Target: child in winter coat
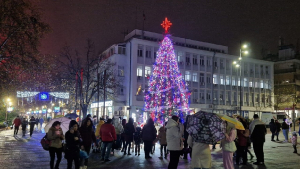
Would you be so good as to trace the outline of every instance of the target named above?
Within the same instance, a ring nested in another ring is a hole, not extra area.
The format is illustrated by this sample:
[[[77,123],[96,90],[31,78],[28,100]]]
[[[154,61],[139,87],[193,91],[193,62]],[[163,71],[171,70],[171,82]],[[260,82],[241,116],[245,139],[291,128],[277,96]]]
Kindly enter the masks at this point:
[[[297,147],[296,149],[297,143],[297,134],[295,130],[292,135],[292,142],[294,150],[293,154],[294,153],[297,153]]]
[[[159,133],[155,141],[156,143],[159,139],[160,145],[160,151],[161,155],[160,158],[164,158],[163,157],[167,158],[167,153],[166,149],[167,145],[166,134],[166,129],[164,125],[163,128],[162,126],[159,130]],[[165,156],[163,156],[163,149],[164,151]]]

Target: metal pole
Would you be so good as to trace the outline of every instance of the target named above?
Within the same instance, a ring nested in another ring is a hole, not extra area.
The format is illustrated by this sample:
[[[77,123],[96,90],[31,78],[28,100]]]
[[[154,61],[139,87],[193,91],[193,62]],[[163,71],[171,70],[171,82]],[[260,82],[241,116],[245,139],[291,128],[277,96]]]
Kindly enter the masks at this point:
[[[97,117],[97,122],[99,122],[99,107],[100,95],[99,91],[100,87],[99,89],[100,83],[99,85],[100,81],[100,73],[97,73],[97,84],[98,82],[97,89],[97,95],[98,93],[97,102],[97,113],[96,111]]]
[[[104,96],[103,109],[103,115],[105,115],[105,107],[106,93],[106,70],[104,70],[103,82]],[[104,117],[105,119],[105,116]]]
[[[242,116],[242,70],[241,72],[242,68],[242,54],[241,43],[240,45],[240,116]]]

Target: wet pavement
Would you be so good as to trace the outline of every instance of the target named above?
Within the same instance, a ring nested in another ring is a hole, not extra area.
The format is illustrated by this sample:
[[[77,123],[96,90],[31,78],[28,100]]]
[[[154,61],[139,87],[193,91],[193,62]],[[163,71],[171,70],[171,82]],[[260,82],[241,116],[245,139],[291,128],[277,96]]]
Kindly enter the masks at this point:
[[[0,168],[7,169],[45,169],[49,168],[49,160],[50,160],[48,151],[43,150],[40,144],[40,140],[45,134],[38,132],[34,132],[33,137],[30,139],[28,134],[23,138],[20,133],[17,137],[13,137],[13,130],[7,130],[5,131],[0,131]],[[169,159],[159,159],[160,154],[159,150],[159,146],[157,143],[155,153],[152,159],[145,160],[142,148],[140,157],[133,154],[124,156],[122,152],[115,152],[115,155],[110,157],[111,161],[109,162],[104,162],[100,160],[100,154],[91,154],[88,167],[90,169],[97,169],[101,168],[106,169],[136,169],[165,169],[168,165]],[[251,160],[247,161],[250,163],[246,166],[235,166],[236,169],[262,169],[266,168],[271,169],[296,169],[300,168],[300,155],[293,153],[292,143],[272,142],[270,140],[271,135],[267,133],[266,140],[267,140],[264,147],[265,157],[265,166],[257,166],[250,164],[255,162],[255,157]],[[212,151],[212,160],[213,158],[212,167],[214,169],[223,169],[222,158],[222,151],[217,144],[217,149]],[[186,160],[180,158],[178,169],[190,169],[190,159]],[[62,169],[66,168],[66,160],[62,159],[60,167]],[[283,140],[282,132],[280,138],[280,140]],[[253,150],[250,151],[254,154]],[[300,151],[299,147],[297,151]],[[247,158],[250,158],[249,154]],[[299,143],[300,138],[298,140]]]

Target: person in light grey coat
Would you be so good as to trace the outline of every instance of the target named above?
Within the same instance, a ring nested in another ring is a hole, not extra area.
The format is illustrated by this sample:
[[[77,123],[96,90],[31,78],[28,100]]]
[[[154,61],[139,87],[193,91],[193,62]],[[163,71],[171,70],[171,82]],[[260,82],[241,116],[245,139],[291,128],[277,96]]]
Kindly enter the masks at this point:
[[[169,164],[168,169],[176,169],[178,165],[180,155],[183,148],[183,138],[184,128],[182,124],[178,122],[180,121],[179,120],[178,116],[172,116],[172,118],[168,120],[168,122],[166,126],[167,131],[166,134],[167,143],[167,147],[170,152],[170,160]]]
[[[113,123],[114,128],[115,126],[115,130],[117,138],[116,142],[117,148],[118,149],[122,148],[121,147],[121,134],[123,133],[124,129],[121,123],[120,122],[119,118],[114,118]]]

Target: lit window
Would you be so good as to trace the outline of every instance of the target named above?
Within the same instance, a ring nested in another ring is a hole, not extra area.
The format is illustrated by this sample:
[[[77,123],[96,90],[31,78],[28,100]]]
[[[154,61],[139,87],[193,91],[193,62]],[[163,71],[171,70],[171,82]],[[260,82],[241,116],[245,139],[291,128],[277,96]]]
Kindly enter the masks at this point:
[[[197,75],[197,73],[193,73],[193,82],[198,82]]]
[[[185,74],[185,79],[186,81],[190,81],[191,79],[191,75],[189,71],[186,71]]]

